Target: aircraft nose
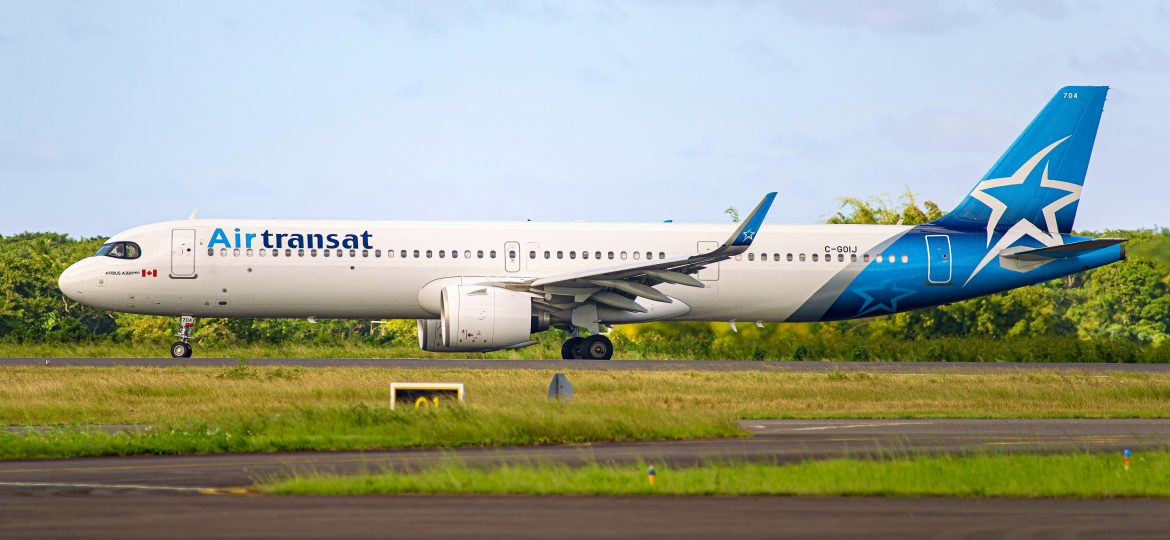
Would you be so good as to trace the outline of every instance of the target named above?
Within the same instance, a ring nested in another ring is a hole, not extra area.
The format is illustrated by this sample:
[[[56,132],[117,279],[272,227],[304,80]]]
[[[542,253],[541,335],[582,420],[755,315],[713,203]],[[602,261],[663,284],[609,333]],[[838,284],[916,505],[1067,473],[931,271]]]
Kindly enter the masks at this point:
[[[81,271],[77,267],[77,262],[67,268],[58,278],[58,287],[65,296],[75,301],[80,301],[83,292]]]

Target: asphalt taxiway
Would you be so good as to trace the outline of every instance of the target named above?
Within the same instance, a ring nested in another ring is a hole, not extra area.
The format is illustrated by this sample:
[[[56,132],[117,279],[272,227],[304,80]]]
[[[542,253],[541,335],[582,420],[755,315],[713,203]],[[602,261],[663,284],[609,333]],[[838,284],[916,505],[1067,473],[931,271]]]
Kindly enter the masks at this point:
[[[855,420],[832,419],[826,420],[744,420],[740,424],[754,435],[736,438],[535,446],[483,447],[438,450],[428,449],[352,452],[309,452],[84,458],[55,460],[0,461],[0,487],[17,488],[23,483],[99,486],[127,485],[200,489],[228,488],[251,485],[255,480],[297,473],[347,473],[414,468],[453,458],[474,466],[507,463],[560,462],[579,465],[586,462],[625,463],[643,460],[676,465],[692,465],[714,460],[742,460],[787,463],[810,459],[844,456],[878,457],[939,452],[1018,451],[1045,452],[1088,450],[1135,450],[1170,447],[1170,420],[1154,419],[923,419]]]
[[[415,538],[508,536],[536,538],[661,537],[870,537],[896,534],[901,537],[974,536],[1082,537],[1163,536],[1170,525],[1170,503],[1159,500],[1061,500],[732,497],[544,497],[463,496],[297,497],[231,496],[257,480],[299,473],[342,473],[410,469],[454,457],[471,465],[554,461],[567,463],[644,461],[684,465],[717,459],[786,462],[837,456],[884,456],[908,453],[1007,451],[1065,452],[1078,450],[1137,451],[1170,447],[1170,420],[1146,419],[897,419],[893,420],[745,420],[742,425],[754,434],[746,438],[553,446],[359,452],[157,456],[0,462],[0,536],[18,538],[71,536],[141,538],[160,536],[285,538],[409,536]]]
[[[254,366],[415,368],[440,369],[518,369],[555,371],[576,370],[693,371],[810,372],[819,373],[833,370],[890,374],[991,373],[1049,371],[1075,371],[1097,373],[1117,372],[1170,374],[1170,364],[1078,363],[922,362],[771,361],[713,360],[537,360],[433,359],[404,358],[394,359],[330,358],[191,358],[0,358],[0,366],[36,366],[59,367],[77,366],[108,367],[132,366],[143,367],[198,366],[226,367],[236,365],[241,359]]]

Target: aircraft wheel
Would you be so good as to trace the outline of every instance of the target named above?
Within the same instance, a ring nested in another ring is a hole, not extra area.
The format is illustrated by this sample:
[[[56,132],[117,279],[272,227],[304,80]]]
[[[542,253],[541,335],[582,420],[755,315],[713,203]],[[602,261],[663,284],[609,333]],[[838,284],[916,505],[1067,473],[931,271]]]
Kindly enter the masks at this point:
[[[579,358],[594,360],[607,360],[611,359],[614,349],[612,341],[606,336],[597,334],[584,339],[579,348],[580,354]]]
[[[565,341],[561,351],[563,359],[577,359],[581,358],[579,348],[584,339],[580,337],[572,337]]]
[[[175,358],[188,358],[192,356],[193,348],[188,343],[180,342],[175,342],[170,348],[171,355]]]

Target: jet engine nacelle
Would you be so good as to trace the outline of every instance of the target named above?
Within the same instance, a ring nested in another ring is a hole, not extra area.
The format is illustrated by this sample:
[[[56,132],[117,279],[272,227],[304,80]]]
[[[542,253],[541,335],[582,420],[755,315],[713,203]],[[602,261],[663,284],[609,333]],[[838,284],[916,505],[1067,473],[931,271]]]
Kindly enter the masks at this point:
[[[437,320],[418,320],[418,326],[420,347],[424,350],[436,352],[482,352],[522,347],[536,343],[530,340],[531,334],[549,328],[549,318],[546,313],[533,314],[531,295],[497,287],[481,285],[450,285],[442,289],[440,298],[441,318]]]
[[[441,334],[441,322],[437,319],[417,319],[419,345],[422,350],[430,352],[459,352],[459,349],[453,349],[443,346]]]

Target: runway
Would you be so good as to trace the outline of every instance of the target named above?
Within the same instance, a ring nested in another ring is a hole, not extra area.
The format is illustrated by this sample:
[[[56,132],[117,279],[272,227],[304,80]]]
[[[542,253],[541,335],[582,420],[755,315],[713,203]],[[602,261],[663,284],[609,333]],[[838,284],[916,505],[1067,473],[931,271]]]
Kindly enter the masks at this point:
[[[1160,500],[944,499],[936,498],[902,499],[819,497],[686,497],[379,496],[363,497],[216,497],[133,493],[124,495],[15,497],[0,491],[0,534],[6,538],[41,539],[69,537],[137,539],[178,538],[239,538],[262,539],[337,538],[375,539],[394,538],[429,539],[474,538],[562,539],[635,538],[651,539],[900,538],[1102,538],[1165,538],[1170,505]]]
[[[834,370],[890,374],[1001,373],[1047,371],[1078,371],[1098,373],[1113,372],[1170,374],[1170,364],[1076,363],[918,362],[775,361],[709,360],[521,360],[439,359],[283,358],[243,359],[254,366],[323,367],[422,368],[431,369],[519,369],[553,371],[581,370],[690,371],[724,371],[818,373]],[[39,358],[0,358],[0,366],[36,366],[59,367],[77,366],[108,367],[131,366],[145,367],[202,366],[225,367],[236,365],[240,358]]]
[[[407,536],[418,538],[503,536],[516,537],[720,537],[773,538],[779,535],[835,537],[872,537],[885,534],[914,537],[1006,535],[1066,537],[1162,536],[1170,522],[1170,503],[1158,500],[1010,500],[742,497],[609,497],[402,496],[321,498],[228,496],[232,488],[250,485],[254,480],[298,472],[349,473],[418,467],[453,455],[473,466],[502,462],[628,462],[640,459],[683,466],[711,459],[738,459],[781,463],[836,456],[875,456],[929,452],[1114,450],[1170,447],[1170,420],[1098,420],[1076,419],[1012,420],[897,419],[893,420],[746,420],[742,424],[755,435],[747,438],[555,446],[361,452],[159,456],[0,462],[0,536],[37,538],[81,534],[102,537],[213,536],[280,538]]]

